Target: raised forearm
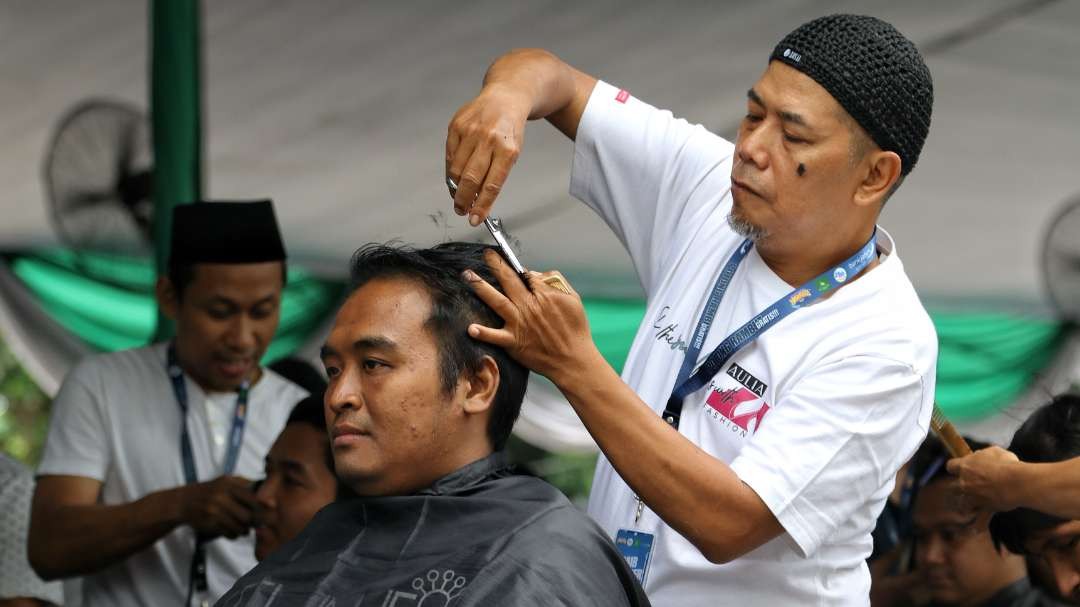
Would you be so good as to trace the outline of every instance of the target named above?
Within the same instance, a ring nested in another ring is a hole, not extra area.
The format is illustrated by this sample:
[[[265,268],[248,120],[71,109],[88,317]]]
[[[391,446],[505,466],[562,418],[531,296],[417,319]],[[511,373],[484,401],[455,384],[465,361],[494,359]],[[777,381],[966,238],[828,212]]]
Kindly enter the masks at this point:
[[[667,424],[649,408],[598,354],[587,364],[577,365],[561,377],[553,378],[617,472],[658,516],[697,547],[712,562],[726,562],[744,554],[780,533],[782,529],[754,491],[742,482],[731,468],[702,450]]]
[[[90,573],[114,564],[149,546],[182,523],[182,487],[149,494],[135,502],[119,505],[69,505],[39,504],[35,500],[29,537],[29,559],[37,574],[46,580]]]
[[[1018,507],[1025,507],[1068,519],[1080,519],[1080,457],[1052,463],[1025,463],[1017,462],[1007,464],[1002,490],[1007,494],[1008,501]]]
[[[567,64],[551,53],[541,49],[517,49],[500,57],[489,67],[484,80],[485,88],[500,88],[520,96],[529,120],[546,118],[571,139],[575,138],[579,119],[596,80]]]

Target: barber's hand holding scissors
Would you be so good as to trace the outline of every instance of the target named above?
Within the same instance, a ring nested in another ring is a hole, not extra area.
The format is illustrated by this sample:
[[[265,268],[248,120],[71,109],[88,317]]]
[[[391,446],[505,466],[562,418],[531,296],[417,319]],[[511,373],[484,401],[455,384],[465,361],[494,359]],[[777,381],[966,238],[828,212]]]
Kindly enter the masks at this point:
[[[485,257],[506,294],[501,293],[474,273],[468,272],[464,276],[478,296],[503,318],[505,323],[501,329],[474,324],[469,327],[469,334],[474,338],[503,348],[524,366],[547,377],[557,384],[570,379],[576,373],[582,373],[598,364],[606,364],[593,342],[581,298],[558,272],[529,272],[527,286],[495,250],[486,250]],[[544,281],[558,275],[567,289],[565,292]]]
[[[958,477],[958,488],[965,498],[975,505],[995,512],[1013,509],[1019,505],[1011,502],[1009,487],[1010,481],[1006,475],[1012,464],[1019,462],[1018,458],[1011,452],[996,446],[991,446],[961,458],[952,459],[947,464],[947,470]]]
[[[510,88],[491,85],[485,87],[478,96],[460,108],[449,124],[446,142],[445,170],[448,177],[458,184],[459,188],[454,196],[454,209],[459,216],[469,214],[470,225],[477,226],[487,217],[511,170],[518,157],[523,144],[525,127],[531,108],[531,102]]]

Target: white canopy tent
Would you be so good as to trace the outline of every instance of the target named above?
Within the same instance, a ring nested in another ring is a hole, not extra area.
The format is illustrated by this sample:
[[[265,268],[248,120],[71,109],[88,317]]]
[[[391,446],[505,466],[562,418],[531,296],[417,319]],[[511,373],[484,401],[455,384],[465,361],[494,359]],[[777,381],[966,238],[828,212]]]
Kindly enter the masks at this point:
[[[1048,0],[870,1],[649,2],[606,0],[579,2],[363,2],[274,3],[241,0],[203,3],[206,192],[216,198],[274,197],[292,258],[319,272],[340,277],[349,254],[361,243],[394,239],[422,245],[449,239],[477,239],[483,236],[452,214],[442,177],[444,128],[453,112],[477,90],[486,66],[499,54],[514,47],[545,46],[582,69],[729,137],[743,112],[745,92],[763,69],[772,46],[784,33],[812,17],[833,12],[865,12],[888,20],[921,45],[936,82],[932,131],[919,165],[887,207],[881,221],[896,239],[907,270],[926,301],[945,306],[1046,312],[1037,267],[1042,235],[1054,210],[1080,190],[1075,161],[1080,154],[1080,3]],[[147,106],[147,2],[108,0],[85,5],[47,0],[0,4],[0,72],[6,85],[0,99],[0,178],[7,188],[1,200],[0,250],[55,244],[40,178],[40,167],[53,126],[67,108],[88,97],[120,98]],[[498,209],[520,243],[524,262],[535,268],[561,268],[580,291],[592,296],[640,296],[626,253],[597,217],[567,195],[571,144],[546,125],[531,125],[524,150]],[[54,388],[79,347],[63,338],[42,339],[41,320],[10,274],[0,273],[0,329],[46,389]],[[588,438],[549,383],[535,382],[518,432],[549,448],[589,447]],[[1039,386],[1051,391],[1076,378],[1074,359],[1066,359]],[[1009,424],[975,427],[993,439]]]

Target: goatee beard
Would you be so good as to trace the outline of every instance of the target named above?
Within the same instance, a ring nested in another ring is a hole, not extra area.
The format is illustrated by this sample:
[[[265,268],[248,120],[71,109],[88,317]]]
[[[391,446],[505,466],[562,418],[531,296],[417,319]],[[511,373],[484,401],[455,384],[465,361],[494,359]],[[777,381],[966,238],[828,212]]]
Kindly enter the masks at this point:
[[[744,218],[736,215],[733,209],[727,216],[728,224],[734,232],[741,236],[754,242],[761,240],[767,236],[765,229],[750,222]]]

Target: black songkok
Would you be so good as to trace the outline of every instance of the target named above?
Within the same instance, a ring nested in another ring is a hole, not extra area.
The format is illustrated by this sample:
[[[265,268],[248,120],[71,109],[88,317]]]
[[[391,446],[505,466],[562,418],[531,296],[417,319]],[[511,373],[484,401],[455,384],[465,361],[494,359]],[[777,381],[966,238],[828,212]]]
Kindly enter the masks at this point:
[[[875,17],[852,15],[831,15],[810,21],[788,34],[773,50],[770,60],[777,60],[803,72],[827,90],[867,133],[881,149],[897,153],[902,160],[901,175],[906,176],[916,163],[929,130],[933,100],[933,87],[930,73],[915,45],[889,24]]]
[[[170,264],[220,263],[239,264],[286,260],[286,256],[271,200],[248,202],[204,202],[175,206],[173,215]]]

